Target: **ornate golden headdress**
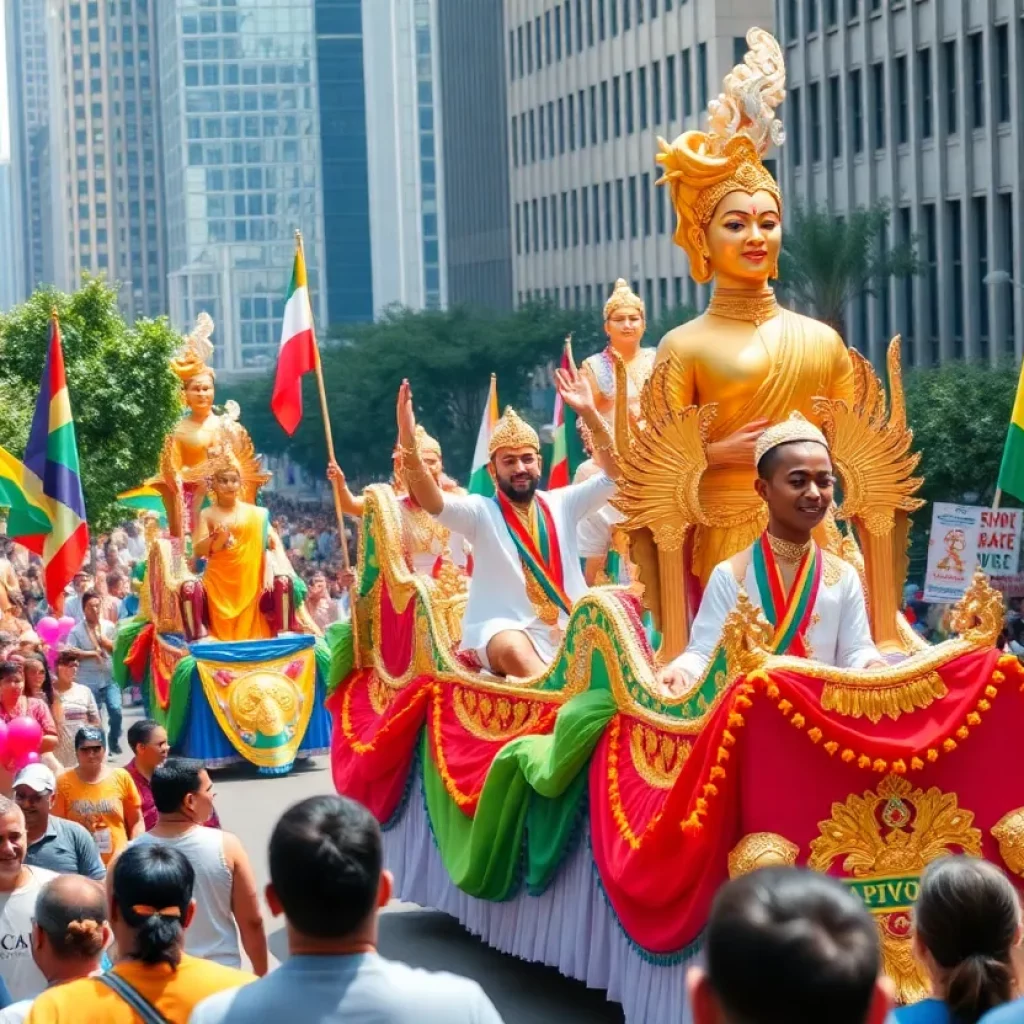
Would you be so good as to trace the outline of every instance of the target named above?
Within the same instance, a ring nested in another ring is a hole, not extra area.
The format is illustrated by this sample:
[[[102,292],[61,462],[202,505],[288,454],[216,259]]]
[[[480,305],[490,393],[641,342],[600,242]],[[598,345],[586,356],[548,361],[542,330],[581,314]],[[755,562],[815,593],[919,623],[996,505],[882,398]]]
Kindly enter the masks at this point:
[[[799,412],[793,411],[789,418],[765,430],[760,436],[755,444],[754,463],[756,467],[767,452],[781,445],[794,442],[816,442],[828,449],[828,443],[822,431],[808,421]]]
[[[615,286],[604,307],[603,317],[606,322],[617,310],[625,307],[638,309],[645,319],[645,305],[642,299],[633,292],[629,284],[625,279],[620,278],[615,281]]]
[[[488,448],[488,456],[493,457],[496,451],[501,448],[511,448],[515,449],[531,447],[539,452],[540,448],[539,436],[536,431],[517,414],[513,408],[509,405],[497,424],[491,436]]]
[[[782,125],[775,117],[775,109],[785,97],[785,69],[781,48],[773,36],[763,29],[751,28],[745,36],[749,49],[742,64],[736,65],[723,81],[723,92],[708,105],[708,131],[686,131],[670,144],[659,136],[660,153],[655,157],[665,170],[658,183],[668,183],[678,219],[674,240],[689,255],[691,276],[701,284],[711,280],[705,230],[718,203],[731,191],[755,192],[763,189],[775,197],[781,214],[782,198],[778,184],[760,160],[770,144],[781,145],[786,138]]]
[[[244,476],[242,464],[231,445],[225,445],[222,449],[209,458],[205,466],[207,477],[211,482],[219,474],[228,470],[233,470],[239,474],[241,480]]]
[[[213,368],[207,362],[212,359],[214,348],[210,338],[214,329],[214,323],[207,313],[201,312],[197,318],[195,327],[191,333],[185,337],[182,344],[170,361],[171,370],[178,376],[184,387],[193,378],[204,373],[215,376]]]
[[[425,430],[422,425],[417,424],[415,431],[415,438],[416,446],[420,453],[432,452],[441,458],[442,454],[440,443]]]

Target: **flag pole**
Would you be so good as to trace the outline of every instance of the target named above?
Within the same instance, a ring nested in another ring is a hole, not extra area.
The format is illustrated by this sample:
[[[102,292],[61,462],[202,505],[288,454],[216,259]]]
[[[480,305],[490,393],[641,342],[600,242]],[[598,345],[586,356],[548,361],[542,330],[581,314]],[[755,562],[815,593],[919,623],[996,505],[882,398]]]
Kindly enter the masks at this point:
[[[992,504],[992,510],[996,512],[999,508],[1001,503],[1002,492],[1001,488],[997,487],[994,496]]]
[[[329,462],[334,463],[336,459],[323,372],[318,345],[314,345],[315,361],[315,369]],[[344,516],[341,506],[338,491],[332,482],[331,489],[338,526],[343,570],[347,573],[351,570]],[[348,588],[349,592],[349,610],[352,629],[353,648],[357,667],[359,664],[359,650],[356,620],[356,599],[355,586],[351,583]],[[295,236],[298,249],[305,267],[304,245],[301,231],[296,229]],[[310,311],[311,323],[313,319],[312,304],[310,302]]]

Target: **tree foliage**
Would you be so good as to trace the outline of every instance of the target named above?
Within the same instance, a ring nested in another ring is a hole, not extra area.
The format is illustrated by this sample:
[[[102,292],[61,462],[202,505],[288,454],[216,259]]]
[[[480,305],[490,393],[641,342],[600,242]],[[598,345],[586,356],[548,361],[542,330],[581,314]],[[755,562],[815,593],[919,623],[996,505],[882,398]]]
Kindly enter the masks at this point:
[[[879,283],[891,276],[901,277],[919,272],[914,240],[892,247],[888,246],[889,208],[884,202],[869,208],[852,210],[846,217],[837,216],[825,207],[795,206],[786,225],[780,261],[780,291],[802,308],[806,308],[835,329],[846,340],[844,313],[849,302],[865,293],[870,294]]]
[[[58,312],[88,518],[93,529],[103,530],[125,517],[115,503],[117,493],[138,485],[155,471],[162,441],[181,413],[178,384],[167,363],[180,340],[164,318],[126,323],[118,308],[116,291],[100,279],[87,279],[80,290],[69,295],[50,288],[37,291],[28,301],[0,317],[0,423],[0,442],[18,457],[22,455],[40,383],[47,345],[50,310]]]
[[[378,322],[343,330],[322,343],[322,363],[337,456],[347,474],[358,480],[384,478],[390,470],[390,455],[395,436],[395,397],[402,378],[410,379],[420,421],[443,445],[447,470],[464,480],[468,474],[491,373],[496,373],[500,406],[511,405],[539,425],[550,420],[551,408],[531,409],[531,392],[549,384],[549,372],[559,362],[565,336],[571,332],[577,362],[606,345],[600,310],[563,310],[550,303],[533,303],[507,315],[461,307],[446,311],[389,310]],[[323,475],[326,453],[316,382],[310,375],[304,382],[305,419],[293,438],[288,439],[269,412],[272,374],[218,386],[217,402],[232,398],[242,406],[242,419],[259,450],[267,454],[288,454],[316,477]],[[691,310],[675,310],[647,328],[646,343],[655,344],[669,328],[693,315]]]

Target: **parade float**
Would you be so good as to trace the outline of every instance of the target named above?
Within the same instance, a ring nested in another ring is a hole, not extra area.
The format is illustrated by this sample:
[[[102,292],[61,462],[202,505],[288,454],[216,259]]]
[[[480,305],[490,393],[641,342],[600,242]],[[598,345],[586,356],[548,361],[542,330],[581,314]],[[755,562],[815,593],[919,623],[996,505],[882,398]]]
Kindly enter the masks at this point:
[[[1016,878],[1024,874],[1024,777],[1009,768],[1024,724],[1024,669],[994,647],[1003,619],[1002,599],[980,572],[950,618],[955,636],[933,647],[920,641],[899,614],[911,513],[919,506],[912,437],[905,420],[898,338],[887,352],[887,390],[873,368],[824,324],[777,308],[763,281],[746,296],[717,291],[709,313],[668,334],[640,400],[639,417],[625,415],[626,371],[618,367],[616,442],[621,476],[616,504],[662,645],[652,652],[634,596],[626,589],[598,586],[574,606],[557,657],[541,678],[511,682],[471,669],[453,631],[450,598],[410,571],[403,552],[400,511],[393,489],[374,485],[364,495],[353,671],[331,681],[332,767],[336,789],[367,804],[384,827],[386,859],[401,898],[445,911],[498,949],[553,966],[622,1002],[627,1022],[673,1024],[686,1017],[685,964],[697,956],[714,892],[730,877],[769,864],[803,864],[843,879],[877,919],[886,968],[903,1002],[923,996],[927,982],[911,953],[909,914],[922,868],[947,852],[986,857]],[[776,637],[761,611],[741,593],[704,678],[679,696],[668,696],[655,671],[682,650],[710,568],[749,546],[765,527],[765,511],[752,490],[753,465],[722,464],[719,454],[745,425],[762,417],[778,423],[795,409],[820,426],[828,439],[842,497],[818,539],[827,575],[842,560],[855,566],[865,593],[874,638],[888,665],[854,672],[775,652]],[[680,222],[676,236],[700,282],[723,271],[704,232],[715,207],[730,194],[782,196],[759,160],[769,140],[783,141],[772,112],[783,96],[782,56],[772,36],[752,29],[749,53],[710,110],[709,131],[683,134],[659,156]]]
[[[147,713],[166,728],[173,752],[202,759],[212,768],[244,760],[270,775],[289,771],[296,759],[328,751],[331,725],[324,704],[334,645],[341,658],[349,647],[346,623],[322,637],[303,609],[304,585],[293,571],[266,509],[257,505],[259,490],[269,479],[232,402],[222,412],[214,408],[212,320],[203,313],[170,366],[180,380],[186,412],[164,443],[157,472],[141,491],[158,499],[168,527],[163,532],[155,515],[147,520],[145,572],[139,584],[139,612],[119,627],[113,660],[116,682],[141,687]]]

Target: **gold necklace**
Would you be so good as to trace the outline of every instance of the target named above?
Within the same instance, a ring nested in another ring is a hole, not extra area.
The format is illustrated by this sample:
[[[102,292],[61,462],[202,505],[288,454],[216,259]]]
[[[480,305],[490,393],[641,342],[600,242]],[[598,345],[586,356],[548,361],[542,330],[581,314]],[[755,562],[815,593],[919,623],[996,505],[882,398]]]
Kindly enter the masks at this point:
[[[780,310],[773,290],[769,289],[758,293],[750,293],[739,291],[718,289],[713,294],[707,309],[708,314],[735,320],[751,322],[757,327],[777,316]]]
[[[768,542],[777,561],[792,564],[798,564],[810,549],[812,541],[810,540],[802,544],[782,540],[768,533]]]
[[[422,507],[411,505],[408,501],[402,504],[404,532],[410,555],[420,553],[434,553],[434,540],[438,541],[443,549],[447,545],[450,532]]]

